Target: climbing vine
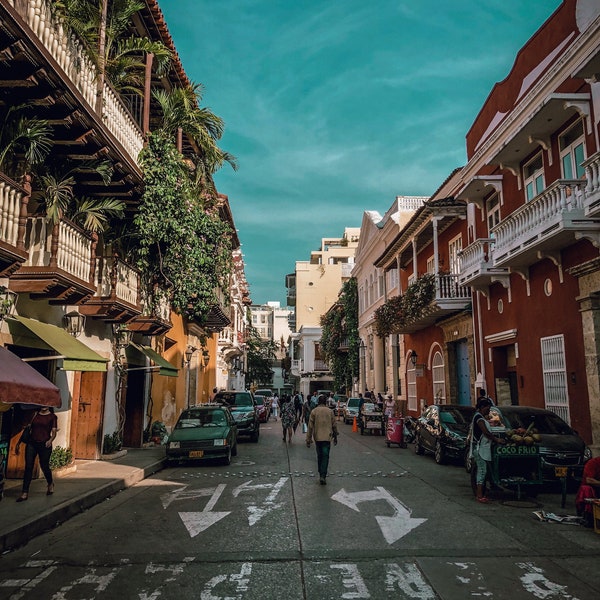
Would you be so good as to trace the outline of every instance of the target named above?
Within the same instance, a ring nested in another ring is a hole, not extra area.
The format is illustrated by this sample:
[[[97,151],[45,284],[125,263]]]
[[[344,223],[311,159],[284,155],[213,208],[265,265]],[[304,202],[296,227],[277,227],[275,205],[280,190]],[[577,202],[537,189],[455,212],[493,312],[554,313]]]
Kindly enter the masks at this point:
[[[139,156],[144,175],[145,186],[139,209],[134,221],[139,243],[137,253],[137,265],[143,273],[145,287],[153,297],[153,289],[160,287],[170,289],[172,308],[201,323],[211,309],[218,301],[217,291],[220,287],[225,292],[229,289],[226,283],[232,268],[231,228],[221,220],[215,207],[206,208],[204,200],[192,182],[189,168],[169,137],[159,131],[149,136],[147,145]]]
[[[352,389],[353,378],[358,376],[359,352],[358,319],[358,297],[356,280],[352,278],[344,283],[337,302],[321,319],[322,334],[320,344],[321,351],[331,370],[334,380],[335,389],[339,391]]]

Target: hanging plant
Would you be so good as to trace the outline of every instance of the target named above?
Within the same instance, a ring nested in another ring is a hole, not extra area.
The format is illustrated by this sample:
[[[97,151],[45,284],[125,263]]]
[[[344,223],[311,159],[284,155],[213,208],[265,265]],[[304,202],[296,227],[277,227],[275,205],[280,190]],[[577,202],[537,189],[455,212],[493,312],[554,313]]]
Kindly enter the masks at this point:
[[[147,145],[139,156],[144,173],[145,187],[139,209],[134,221],[139,239],[137,265],[144,275],[145,285],[151,292],[156,286],[170,289],[173,308],[193,319],[202,322],[212,306],[219,303],[217,289],[228,290],[227,282],[232,268],[232,248],[230,227],[221,220],[216,209],[206,210],[196,188],[191,182],[188,168],[169,136],[159,131],[149,136]]]

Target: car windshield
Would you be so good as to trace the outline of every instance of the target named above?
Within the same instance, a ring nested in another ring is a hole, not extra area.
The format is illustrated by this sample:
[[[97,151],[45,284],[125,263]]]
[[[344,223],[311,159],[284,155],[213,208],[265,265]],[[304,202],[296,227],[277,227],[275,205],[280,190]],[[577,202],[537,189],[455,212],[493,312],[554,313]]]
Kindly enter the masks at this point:
[[[203,410],[201,411],[197,411],[185,413],[182,414],[175,427],[177,429],[183,429],[200,427],[223,426],[227,424],[227,419],[225,413],[221,410]]]
[[[222,392],[215,395],[214,400],[216,402],[224,404],[228,406],[253,406],[252,396],[247,392]]]
[[[543,434],[566,435],[573,435],[573,430],[557,415],[551,412],[533,413],[512,411],[508,409],[502,411],[505,418],[512,429],[521,428],[527,429],[532,422],[538,433]]]
[[[464,406],[466,407],[445,407],[439,411],[439,417],[442,424],[446,425],[448,429],[466,432],[469,428],[474,411],[471,407]]]
[[[257,405],[264,405],[264,398],[261,396],[255,395],[255,400]]]
[[[349,398],[347,402],[347,407],[350,408],[354,407],[358,407],[360,400],[360,398]]]

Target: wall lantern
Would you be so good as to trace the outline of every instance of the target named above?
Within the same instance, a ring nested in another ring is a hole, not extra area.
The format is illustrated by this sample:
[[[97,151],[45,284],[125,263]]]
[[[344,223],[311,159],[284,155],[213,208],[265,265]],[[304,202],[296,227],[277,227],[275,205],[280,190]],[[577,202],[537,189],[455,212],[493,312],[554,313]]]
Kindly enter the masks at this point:
[[[62,319],[64,329],[72,336],[76,338],[83,332],[85,325],[86,316],[76,311],[72,311],[65,314]]]
[[[4,286],[0,286],[0,322],[6,317],[12,315],[18,298],[18,294]]]
[[[128,346],[131,340],[132,334],[133,332],[127,328],[126,324],[113,324],[113,337],[116,345],[118,349],[124,348]]]
[[[189,366],[190,363],[194,353],[197,351],[197,348],[188,345],[184,353],[183,365],[181,366]]]
[[[418,358],[416,351],[412,350],[410,355],[409,356],[411,362],[413,366],[416,366]]]

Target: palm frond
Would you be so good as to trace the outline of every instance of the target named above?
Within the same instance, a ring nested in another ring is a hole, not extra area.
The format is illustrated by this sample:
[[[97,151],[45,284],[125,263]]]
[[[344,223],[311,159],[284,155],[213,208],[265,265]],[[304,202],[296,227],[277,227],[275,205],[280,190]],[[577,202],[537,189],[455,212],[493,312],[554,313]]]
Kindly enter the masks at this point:
[[[75,206],[71,219],[85,230],[92,232],[100,232],[105,230],[108,226],[112,218],[120,218],[124,215],[125,203],[115,198],[92,198],[84,196],[76,199]]]

